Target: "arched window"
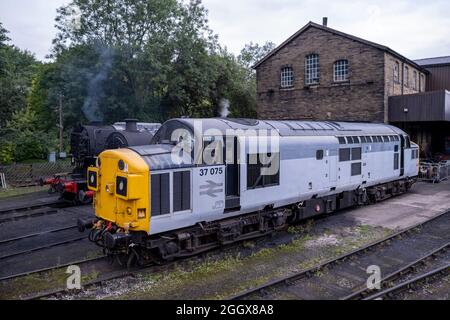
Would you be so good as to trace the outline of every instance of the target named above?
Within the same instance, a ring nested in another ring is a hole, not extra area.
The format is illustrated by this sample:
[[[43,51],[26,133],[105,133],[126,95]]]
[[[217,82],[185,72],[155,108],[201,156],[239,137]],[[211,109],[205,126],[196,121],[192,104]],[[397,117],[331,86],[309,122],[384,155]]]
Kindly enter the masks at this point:
[[[409,68],[406,66],[405,65],[404,72],[404,86],[409,87]]]
[[[417,79],[418,81],[417,76],[417,71],[413,71],[413,89],[416,90],[418,89],[417,82],[418,82]]]
[[[394,63],[393,73],[394,81],[395,83],[399,83],[399,63],[400,62],[396,61]]]
[[[334,72],[333,70],[334,77],[334,81],[336,82],[343,81],[347,81],[348,79],[348,73],[349,67],[348,60],[342,59],[344,60],[339,60],[334,63],[334,68],[333,66]]]
[[[319,55],[317,54],[310,54],[306,56],[305,61],[305,84],[308,85],[314,84],[318,84],[320,79],[319,76]]]
[[[292,87],[293,85],[294,79],[293,68],[290,66],[286,66],[281,69],[281,87],[284,88]]]

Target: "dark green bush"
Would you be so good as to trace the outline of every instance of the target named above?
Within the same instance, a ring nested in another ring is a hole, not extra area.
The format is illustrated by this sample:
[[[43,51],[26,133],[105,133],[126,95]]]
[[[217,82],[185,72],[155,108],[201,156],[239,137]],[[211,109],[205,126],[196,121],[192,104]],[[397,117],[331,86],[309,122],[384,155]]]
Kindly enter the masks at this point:
[[[18,162],[30,159],[45,159],[48,152],[46,142],[43,137],[34,132],[26,131],[24,132],[20,132],[16,137],[15,141],[14,160]]]

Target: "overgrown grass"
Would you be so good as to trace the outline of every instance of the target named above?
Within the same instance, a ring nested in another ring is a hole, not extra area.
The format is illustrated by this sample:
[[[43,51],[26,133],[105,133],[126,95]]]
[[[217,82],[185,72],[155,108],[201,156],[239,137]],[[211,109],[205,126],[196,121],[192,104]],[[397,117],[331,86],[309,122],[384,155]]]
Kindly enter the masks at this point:
[[[323,234],[319,235],[301,231],[312,229],[312,222],[310,223],[291,228],[287,231],[296,235],[295,239],[288,243],[269,248],[263,248],[246,257],[236,256],[229,256],[213,260],[193,263],[188,270],[180,268],[165,273],[151,274],[145,275],[139,287],[128,291],[124,294],[117,296],[121,299],[177,299],[181,298],[222,299],[227,298],[248,288],[259,286],[267,281],[281,277],[293,272],[310,268],[325,261],[357,248],[377,238],[384,236],[385,230],[364,225],[355,226],[349,235],[341,238],[338,244],[325,244],[320,247],[311,247],[308,243],[319,239]],[[332,230],[327,229],[325,233],[331,234]],[[321,276],[321,270],[316,276]]]
[[[14,188],[0,189],[0,199],[5,199],[5,198],[17,196],[29,194],[41,191],[44,191],[48,189],[48,186],[30,186],[28,187],[20,187]]]

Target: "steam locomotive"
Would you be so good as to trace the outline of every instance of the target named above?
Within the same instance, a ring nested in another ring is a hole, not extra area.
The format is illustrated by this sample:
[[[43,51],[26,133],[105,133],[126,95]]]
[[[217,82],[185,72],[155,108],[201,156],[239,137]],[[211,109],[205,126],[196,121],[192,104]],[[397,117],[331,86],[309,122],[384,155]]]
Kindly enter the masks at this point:
[[[58,192],[63,200],[72,204],[89,204],[92,200],[93,192],[87,189],[86,174],[88,166],[95,166],[97,157],[102,151],[109,149],[115,149],[146,144],[150,143],[155,133],[160,127],[160,123],[141,123],[134,119],[127,119],[123,122],[117,122],[112,125],[104,125],[95,122],[88,125],[78,125],[72,131],[70,137],[70,152],[72,156],[72,164],[74,168],[70,174],[59,174],[52,177],[53,178],[40,179],[40,185],[50,185],[50,192]]]

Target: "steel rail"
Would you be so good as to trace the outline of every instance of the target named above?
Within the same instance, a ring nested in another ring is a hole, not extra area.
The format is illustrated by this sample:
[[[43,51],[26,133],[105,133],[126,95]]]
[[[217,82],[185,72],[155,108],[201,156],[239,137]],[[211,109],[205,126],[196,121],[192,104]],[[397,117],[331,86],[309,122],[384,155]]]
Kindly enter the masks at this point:
[[[69,226],[60,228],[53,229],[41,232],[34,233],[19,237],[10,238],[2,240],[0,240],[0,244],[16,241],[38,236],[46,234],[48,234],[66,230],[73,229],[77,228],[77,225],[73,225]]]
[[[84,290],[84,288],[106,281],[122,278],[128,276],[132,276],[136,273],[128,271],[119,271],[118,273],[109,275],[110,276],[103,277],[93,280],[89,281],[82,286]],[[42,293],[31,295],[24,298],[22,299],[25,300],[36,300],[45,298],[68,292],[68,289],[63,288],[65,289],[56,289],[52,290]]]
[[[25,272],[15,274],[7,276],[0,278],[0,282],[10,280],[21,277],[46,272],[52,271],[53,270],[67,267],[71,265],[79,265],[99,260],[102,260],[106,258],[106,256],[100,256],[100,257],[85,259],[80,260],[54,266],[50,267],[37,269]]]
[[[439,274],[450,274],[450,262],[445,265],[437,268],[406,281],[399,284],[383,291],[367,297],[362,300],[373,300],[380,299],[386,296],[389,296],[404,290],[410,288],[414,285],[420,283],[436,276]]]
[[[439,214],[425,221],[416,224],[408,228],[395,233],[380,240],[371,243],[359,249],[354,250],[335,259],[331,259],[326,262],[314,267],[304,270],[302,274],[310,274],[334,262],[344,260],[356,253],[361,252],[366,252],[377,245],[402,235],[411,231],[427,223],[429,223],[449,213],[450,211]],[[146,267],[132,271],[128,270],[118,274],[116,273],[111,273],[110,275],[104,276],[98,279],[92,280],[84,284],[82,290],[86,289],[88,287],[103,283],[103,282],[128,276],[134,276],[140,273],[147,272],[149,268],[168,268],[173,264],[179,263],[176,260],[162,265],[154,264],[147,265]],[[63,289],[57,289],[25,297],[24,300],[32,300],[46,298],[60,294],[70,292],[65,288]],[[294,278],[295,275],[274,281],[270,283],[281,283],[285,281],[288,282],[290,278]],[[252,293],[261,290],[259,286],[258,288],[252,289]],[[230,299],[239,299],[240,295],[229,298]]]
[[[87,239],[87,236],[81,236],[83,237],[78,237],[63,241],[42,246],[25,250],[6,255],[0,256],[0,260],[2,260],[16,256],[26,254],[33,252],[42,250],[67,244],[85,239]]]
[[[330,259],[324,262],[312,267],[284,277],[270,281],[254,288],[251,288],[228,298],[230,300],[238,300],[272,287],[285,283],[288,283],[297,280],[321,270],[328,266],[338,263],[358,254],[364,253],[373,248],[410,232],[417,228],[430,223],[450,213],[450,211],[446,211],[422,222],[416,224],[405,229],[383,238],[370,243],[362,247],[345,254],[339,256],[339,257]]]
[[[111,272],[107,275],[101,276],[100,278],[91,280],[83,284],[81,290],[85,290],[86,288],[100,284],[106,281],[122,278],[128,276],[135,276],[142,273],[148,272],[149,270],[156,271],[160,271],[168,269],[172,266],[176,266],[181,261],[175,260],[162,264],[153,263],[146,265],[142,267],[135,267],[129,270],[120,270],[116,272]],[[32,295],[24,298],[24,300],[33,300],[45,298],[57,295],[58,294],[67,293],[71,292],[67,289],[63,288],[61,289],[56,289],[45,292]],[[198,256],[196,255],[183,260],[184,262],[194,259]]]
[[[0,216],[6,214],[17,213],[25,211],[34,210],[44,207],[49,207],[53,205],[65,204],[65,202],[58,200],[54,200],[52,201],[51,201],[40,203],[15,207],[3,209],[0,210]]]
[[[418,259],[399,269],[382,278],[380,281],[381,286],[388,283],[389,281],[393,281],[414,271],[414,268],[419,265],[425,263],[429,259],[448,249],[450,242],[449,242],[444,245],[438,248],[431,251]],[[367,287],[363,287],[355,292],[340,299],[342,300],[363,299],[374,291],[380,291],[375,289],[368,289]]]
[[[15,216],[13,215],[9,217],[5,218],[0,218],[0,224],[7,222],[20,220],[38,216],[50,215],[59,213],[60,212],[59,208],[55,208],[49,207],[45,208],[44,207],[36,209],[31,209],[23,212],[23,214],[17,215]]]

